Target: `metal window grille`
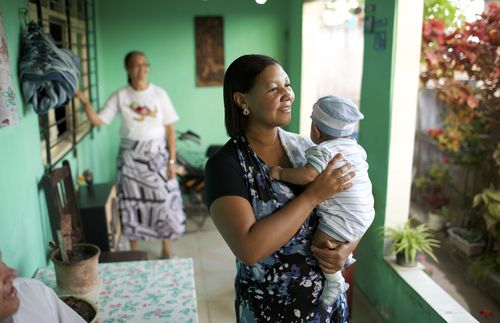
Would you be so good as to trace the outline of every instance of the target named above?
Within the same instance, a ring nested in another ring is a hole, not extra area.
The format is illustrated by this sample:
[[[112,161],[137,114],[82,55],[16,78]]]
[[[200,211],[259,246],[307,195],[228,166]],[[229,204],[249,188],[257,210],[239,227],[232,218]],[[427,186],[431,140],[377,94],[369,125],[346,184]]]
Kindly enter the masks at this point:
[[[42,26],[43,30],[51,35],[59,47],[71,49],[80,59],[80,78],[79,87],[90,99],[94,106],[99,106],[99,101],[97,87],[96,29],[95,28],[95,7],[94,0],[29,0],[29,15],[31,20],[37,21]],[[87,134],[91,133],[92,128],[77,100],[72,100],[64,107],[59,108],[39,116],[39,124],[42,152],[42,156],[46,169],[50,171],[51,167],[71,151],[76,158],[77,150],[77,145]]]

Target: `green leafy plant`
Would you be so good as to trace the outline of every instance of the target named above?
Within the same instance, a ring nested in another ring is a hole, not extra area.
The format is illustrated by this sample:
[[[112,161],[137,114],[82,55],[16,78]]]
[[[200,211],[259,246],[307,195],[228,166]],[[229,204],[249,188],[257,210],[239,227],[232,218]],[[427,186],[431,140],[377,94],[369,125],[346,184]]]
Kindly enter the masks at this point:
[[[473,207],[480,207],[479,211],[483,218],[485,224],[485,228],[488,234],[487,245],[487,249],[492,250],[494,246],[493,245],[495,240],[500,238],[500,191],[495,189],[492,185],[474,196],[473,203]]]
[[[445,186],[450,186],[451,178],[447,168],[442,165],[436,164],[432,164],[426,174],[416,178],[414,182],[415,188],[420,198],[420,202],[424,204],[427,211],[438,213],[441,210],[448,205],[449,201],[448,195],[445,191]]]
[[[483,282],[487,280],[487,279],[493,272],[500,273],[500,253],[486,253],[477,257],[472,261],[467,270],[467,276],[472,282],[477,283]]]
[[[498,129],[500,117],[500,98],[497,94],[499,89],[500,59],[497,50],[500,43],[500,38],[498,32],[500,28],[500,8],[494,3],[490,3],[486,11],[473,22],[466,22],[454,30],[448,29],[444,20],[434,19],[424,20],[422,38],[422,59],[426,69],[419,75],[423,85],[437,89],[437,99],[444,104],[446,113],[442,116],[443,126],[429,135],[437,144],[438,148],[447,153],[455,164],[467,166],[476,166],[484,160],[494,150],[498,140]]]
[[[459,7],[454,3],[448,0],[424,0],[424,21],[431,19],[438,19],[444,22],[446,27],[450,27],[457,28],[465,18]]]
[[[433,260],[438,261],[434,254],[433,249],[440,246],[440,242],[433,238],[432,234],[426,224],[421,224],[415,227],[410,226],[410,220],[408,220],[402,228],[382,227],[382,233],[384,237],[389,239],[392,243],[392,249],[396,254],[400,253],[404,254],[404,258],[406,262],[414,263],[416,258],[417,252],[424,253],[431,257]]]

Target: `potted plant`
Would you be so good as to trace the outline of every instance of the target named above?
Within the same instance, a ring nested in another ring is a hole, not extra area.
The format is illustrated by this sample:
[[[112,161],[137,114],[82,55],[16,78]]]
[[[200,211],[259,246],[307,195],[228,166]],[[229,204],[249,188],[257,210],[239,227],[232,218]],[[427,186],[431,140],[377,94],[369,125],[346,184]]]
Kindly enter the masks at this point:
[[[425,175],[416,178],[414,184],[420,198],[420,203],[424,205],[424,209],[428,214],[428,228],[434,231],[439,231],[444,227],[445,217],[447,214],[448,210],[447,206],[450,200],[444,186],[451,186],[451,177],[446,167],[445,166],[433,163]]]
[[[467,270],[467,276],[471,281],[482,289],[494,299],[495,301],[500,303],[500,253],[487,252],[476,257],[470,264]]]
[[[500,248],[499,242],[500,240],[500,229],[499,225],[500,219],[500,192],[492,184],[491,186],[476,194],[473,199],[473,210],[470,211],[471,215],[475,215],[479,220],[474,228],[466,227],[453,227],[448,229],[450,242],[469,257],[481,254],[485,248],[488,253],[497,253]],[[495,161],[495,164],[499,165],[500,154],[498,154],[500,143],[492,156]],[[498,179],[498,173],[494,176],[493,180]],[[483,236],[487,237],[484,240]]]
[[[383,227],[382,234],[392,242],[392,250],[396,255],[396,264],[407,267],[412,267],[416,266],[416,259],[417,253],[427,254],[430,257],[437,262],[437,259],[433,252],[433,248],[438,247],[440,244],[438,240],[434,239],[426,224],[421,224],[415,227],[410,226],[410,220],[408,220],[402,228]]]
[[[475,229],[462,227],[449,227],[447,231],[450,243],[457,249],[467,256],[472,257],[482,253],[486,244],[485,243],[483,238],[481,232]]]
[[[75,296],[62,296],[59,298],[71,308],[85,320],[85,322],[93,323],[97,322],[97,318],[98,308],[95,302],[83,297]]]
[[[57,231],[59,245],[51,243],[53,250],[49,256],[54,264],[57,284],[60,294],[77,295],[86,295],[96,291],[99,283],[98,268],[98,261],[100,253],[99,247],[93,244],[81,243],[73,244],[71,234],[71,214],[63,214],[61,218],[61,230]]]
[[[496,189],[491,185],[490,188],[486,189],[481,193],[477,194],[474,200],[474,205],[477,206],[483,204],[484,206],[482,210],[484,220],[486,225],[486,229],[489,234],[489,238],[488,249],[497,253],[500,248],[500,229],[499,225],[500,219],[500,190]],[[500,141],[499,141],[492,156],[493,157],[494,165],[498,168],[495,176],[497,184],[499,182],[500,172]]]
[[[487,250],[492,251],[496,248],[495,243],[500,237],[500,226],[498,225],[500,222],[500,191],[495,189],[492,185],[474,196],[473,207],[480,207],[479,211],[483,218],[487,235]]]

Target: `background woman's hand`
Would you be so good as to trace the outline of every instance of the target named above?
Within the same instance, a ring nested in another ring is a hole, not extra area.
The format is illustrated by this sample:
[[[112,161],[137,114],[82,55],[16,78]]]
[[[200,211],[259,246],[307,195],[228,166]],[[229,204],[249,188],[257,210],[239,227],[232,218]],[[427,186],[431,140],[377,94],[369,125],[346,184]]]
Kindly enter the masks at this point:
[[[349,181],[355,176],[354,172],[345,173],[351,168],[351,164],[347,163],[341,167],[335,169],[335,164],[343,157],[338,153],[329,163],[323,172],[318,175],[314,181],[309,184],[303,194],[308,194],[311,198],[316,199],[316,205],[333,195],[352,187],[352,183]]]
[[[175,178],[176,174],[176,168],[175,164],[169,164],[167,167],[166,176],[167,174],[167,179],[170,180],[174,178]]]
[[[75,97],[79,99],[81,102],[81,103],[85,105],[90,103],[89,99],[79,90],[77,90],[75,94]]]
[[[324,273],[334,273],[342,269],[343,269],[345,262],[348,257],[358,245],[359,240],[348,243],[342,243],[335,247],[330,241],[326,241],[324,248],[320,248],[316,246],[312,246],[311,248],[313,255],[317,258],[319,265],[321,269]]]

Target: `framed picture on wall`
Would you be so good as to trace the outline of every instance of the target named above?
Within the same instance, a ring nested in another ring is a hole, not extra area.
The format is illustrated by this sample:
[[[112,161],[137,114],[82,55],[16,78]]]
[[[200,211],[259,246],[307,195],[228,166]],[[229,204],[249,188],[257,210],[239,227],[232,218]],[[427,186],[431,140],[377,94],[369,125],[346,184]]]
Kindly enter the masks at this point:
[[[224,71],[223,21],[223,16],[197,16],[195,19],[195,39],[196,61],[196,85],[200,87],[211,86],[219,86],[223,85]]]

